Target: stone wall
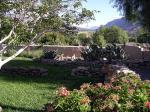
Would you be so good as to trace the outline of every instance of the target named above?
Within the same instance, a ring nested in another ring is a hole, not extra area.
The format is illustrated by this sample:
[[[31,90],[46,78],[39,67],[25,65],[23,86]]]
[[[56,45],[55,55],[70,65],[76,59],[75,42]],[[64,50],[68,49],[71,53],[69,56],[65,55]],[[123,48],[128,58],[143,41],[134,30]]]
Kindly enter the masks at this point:
[[[41,48],[45,51],[51,51],[56,50],[61,53],[62,53],[64,57],[73,57],[73,56],[77,58],[80,58],[81,57],[81,53],[82,49],[87,48],[84,46],[67,46],[51,45],[46,45],[42,46],[36,45],[32,45],[34,46],[31,46],[25,50],[34,50],[40,48]],[[132,45],[131,44],[127,44],[124,48],[127,55],[127,58],[129,62],[134,62],[132,63],[137,62],[150,61],[150,51],[141,51],[141,50],[136,44]]]
[[[65,46],[51,45],[45,45],[42,47],[44,51],[52,51],[56,50],[61,53],[62,53],[64,57],[70,57],[74,56],[77,57],[81,57],[81,52],[83,48],[84,50],[85,46]],[[31,46],[26,50],[34,50],[40,48],[40,46]]]
[[[132,63],[133,61],[133,63],[140,62],[149,61],[150,63],[150,51],[143,50],[143,52],[140,47],[133,45],[135,46],[131,45],[126,45],[124,48],[125,51],[127,56],[127,61]]]

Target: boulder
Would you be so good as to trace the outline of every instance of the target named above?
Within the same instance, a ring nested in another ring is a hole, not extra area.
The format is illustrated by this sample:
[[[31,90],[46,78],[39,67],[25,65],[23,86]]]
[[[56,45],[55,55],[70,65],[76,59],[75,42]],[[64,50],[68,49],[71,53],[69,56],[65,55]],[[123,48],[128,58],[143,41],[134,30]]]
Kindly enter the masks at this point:
[[[3,110],[1,106],[0,107],[0,112],[4,111]]]

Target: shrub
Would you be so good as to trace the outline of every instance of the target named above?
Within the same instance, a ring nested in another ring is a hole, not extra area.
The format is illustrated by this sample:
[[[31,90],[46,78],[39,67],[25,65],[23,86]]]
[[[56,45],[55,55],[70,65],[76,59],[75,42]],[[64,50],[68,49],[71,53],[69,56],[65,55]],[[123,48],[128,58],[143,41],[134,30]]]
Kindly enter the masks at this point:
[[[95,43],[100,46],[104,47],[106,44],[106,39],[105,41],[104,36],[100,35],[99,35],[94,38],[93,36],[93,39],[94,43]]]
[[[141,81],[140,77],[133,74],[121,74],[112,78],[110,83],[93,85],[88,89],[86,91],[91,100],[92,112],[113,112],[111,111],[118,112],[148,112],[149,107],[150,95],[149,96],[150,83],[143,81]]]
[[[59,53],[55,50],[56,51],[51,51],[45,52],[43,56],[42,57],[42,58],[47,59],[55,59],[58,55]]]
[[[65,87],[61,87],[58,92],[58,96],[55,99],[53,105],[54,110],[55,108],[55,112],[89,112],[90,110],[90,104],[89,106],[90,102],[89,98],[84,92],[84,91],[75,90],[71,91],[68,91]],[[45,110],[48,112],[49,112],[49,110]],[[51,107],[50,109],[52,109]]]
[[[121,47],[114,44],[109,44],[111,45],[107,45],[104,49],[103,47],[99,47],[98,45],[91,45],[88,49],[84,49],[81,53],[82,57],[86,60],[94,61],[97,60],[103,60],[105,58],[109,61],[107,62],[111,62],[113,60],[117,60],[115,59],[120,60],[126,59],[125,58],[125,53],[123,49]]]
[[[12,56],[16,51],[17,50],[10,49],[6,51],[6,53],[5,51],[3,55],[7,57]]]
[[[85,46],[90,45],[92,42],[92,38],[90,38],[90,34],[82,33],[78,34],[77,36],[80,43],[80,45]]]
[[[89,48],[82,50],[81,55],[84,59],[84,60],[93,61],[99,60],[103,57],[102,54],[103,56],[102,52],[102,48],[98,48],[100,47],[96,45],[91,45]]]
[[[108,27],[103,26],[99,28],[93,35],[93,39],[94,43],[99,43],[99,38],[104,39],[102,40],[107,42],[105,43],[113,43],[111,44],[116,43],[123,44],[128,42],[128,37],[129,39],[128,34],[125,30],[124,30],[116,26]]]
[[[22,57],[35,59],[40,58],[42,55],[43,57],[43,50],[32,50],[30,51],[24,51],[18,56]]]
[[[66,45],[67,44],[65,39],[67,38],[62,34],[60,33],[46,33],[42,38],[38,39],[38,41],[37,42],[41,44],[54,45]]]
[[[138,75],[134,74],[125,74],[121,73],[111,78],[111,82],[103,84],[101,83],[93,84],[95,85],[85,84],[81,85],[80,90],[77,90],[69,91],[65,88],[60,88],[57,96],[52,104],[55,111],[58,112],[146,112],[150,111],[150,81],[142,81]]]

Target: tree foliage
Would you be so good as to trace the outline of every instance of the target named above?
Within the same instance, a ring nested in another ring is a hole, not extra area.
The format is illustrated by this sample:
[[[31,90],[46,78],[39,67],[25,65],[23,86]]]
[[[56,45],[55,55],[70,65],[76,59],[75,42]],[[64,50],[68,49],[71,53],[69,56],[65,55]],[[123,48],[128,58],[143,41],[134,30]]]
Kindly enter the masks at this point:
[[[98,30],[96,32],[93,36],[94,43],[95,43],[99,45],[100,44],[104,44],[106,40],[106,43],[118,43],[123,44],[127,42],[128,42],[128,33],[120,28],[116,26],[111,26],[113,27],[102,27]]]
[[[0,33],[3,35],[0,35],[1,40],[0,43],[1,44],[5,42],[8,45],[15,46],[18,44],[25,44],[25,46],[20,49],[13,55],[8,58],[3,60],[1,56],[0,67],[17,56],[22,52],[31,44],[38,38],[42,37],[45,33],[50,32],[59,32],[67,34],[73,34],[76,29],[76,28],[72,26],[76,24],[81,24],[84,22],[91,21],[89,20],[94,19],[94,11],[91,11],[87,9],[82,6],[82,3],[86,1],[87,0],[0,0]],[[10,47],[6,46],[0,53],[2,54]]]
[[[137,21],[139,21],[149,32],[150,30],[150,1],[148,0],[110,0],[115,4],[114,6],[118,8],[121,11],[123,11],[123,13],[128,20]]]
[[[15,27],[15,31],[19,38],[25,38],[22,33],[24,33],[28,32],[31,38],[34,37],[35,34],[39,34],[44,32],[47,30],[57,32],[55,31],[62,32],[70,32],[76,28],[72,27],[72,25],[76,24],[80,24],[84,22],[95,18],[94,17],[93,11],[91,11],[83,7],[82,4],[85,0],[1,0],[0,5],[0,9],[1,29],[5,35],[9,34],[7,30],[12,30],[10,29],[14,26]],[[7,18],[7,22],[6,24],[6,20]]]

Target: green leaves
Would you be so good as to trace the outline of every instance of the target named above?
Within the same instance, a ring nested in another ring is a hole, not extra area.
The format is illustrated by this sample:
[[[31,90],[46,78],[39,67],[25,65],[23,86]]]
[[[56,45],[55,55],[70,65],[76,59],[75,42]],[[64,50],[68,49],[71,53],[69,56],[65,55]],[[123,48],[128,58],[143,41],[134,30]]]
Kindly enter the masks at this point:
[[[82,56],[85,60],[94,61],[103,61],[104,58],[108,60],[106,61],[110,63],[113,61],[111,60],[121,60],[125,59],[125,53],[123,49],[121,47],[114,44],[112,45],[108,45],[104,48],[101,46],[95,45],[91,45],[90,48],[83,50],[81,54]]]
[[[15,28],[16,33],[20,39],[20,40],[24,41],[27,39],[31,40],[34,36],[36,34],[40,34],[48,30],[50,30],[50,32],[67,32],[68,34],[68,30],[69,30],[73,32],[76,28],[70,28],[75,24],[79,24],[90,20],[94,18],[94,12],[89,10],[88,10],[82,6],[82,2],[86,1],[84,0],[40,0],[42,1],[34,0],[25,0],[27,1],[21,0],[17,1],[13,0],[2,0],[0,3],[0,19],[2,20],[6,20],[4,19],[9,18],[11,22],[10,27],[15,26],[16,30]],[[0,25],[4,28],[0,30],[2,31],[3,29],[4,35],[8,34],[7,30],[6,32],[4,31],[9,29],[4,29],[5,23]],[[22,29],[18,24],[26,27],[23,31]],[[19,31],[17,27],[19,27]],[[24,34],[26,35],[28,36],[24,36]],[[18,42],[22,43],[19,41],[18,41]]]
[[[128,34],[128,33],[122,29],[116,26],[108,27],[104,27],[102,26],[97,32],[96,30],[96,34],[95,32],[93,36],[94,43],[99,44],[98,40],[101,36],[101,38],[105,37],[104,38],[107,43],[112,43],[112,44],[116,43],[123,44],[127,42],[128,42],[128,37],[129,39]]]
[[[133,21],[139,21],[143,26],[145,28],[149,31],[150,31],[150,12],[149,14],[150,6],[150,1],[148,0],[111,0],[114,4],[114,6],[118,8],[122,13],[123,10],[123,13],[128,20]]]

